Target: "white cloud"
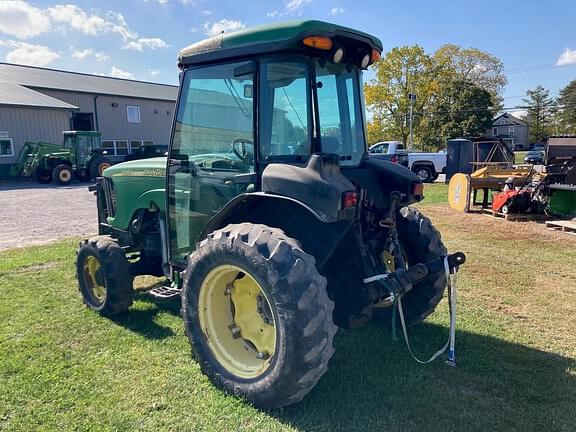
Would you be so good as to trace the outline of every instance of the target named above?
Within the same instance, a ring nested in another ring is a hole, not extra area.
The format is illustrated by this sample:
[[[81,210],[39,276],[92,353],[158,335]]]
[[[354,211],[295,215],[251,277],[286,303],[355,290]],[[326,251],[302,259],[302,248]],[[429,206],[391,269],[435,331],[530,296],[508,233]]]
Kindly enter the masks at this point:
[[[201,13],[206,16],[212,15],[213,12],[210,10],[202,10],[202,12]]]
[[[576,50],[570,49],[571,48],[566,48],[566,50],[561,54],[557,60],[556,64],[557,66],[561,66],[573,64],[576,64]]]
[[[21,0],[10,1],[5,0],[0,2],[0,32],[22,39],[25,39],[39,35],[49,30],[50,26],[50,20],[43,14],[42,10],[32,6]]]
[[[124,71],[114,66],[113,65],[110,72],[106,75],[113,77],[127,79],[133,79],[135,78],[134,74],[130,72]]]
[[[286,3],[285,7],[287,12],[290,13],[295,13],[300,12],[300,11],[306,3],[310,2],[312,0],[291,0]]]
[[[157,69],[148,69],[147,72],[149,76],[155,77],[159,75],[161,71]]]
[[[335,7],[331,9],[330,12],[331,15],[338,15],[343,14],[346,10],[344,8],[340,7]]]
[[[118,34],[126,42],[122,49],[130,49],[141,51],[148,49],[166,48],[168,45],[165,41],[159,38],[140,38],[136,32],[131,31],[123,15],[117,12],[109,11],[103,16],[89,14],[76,5],[69,4],[67,5],[56,5],[48,9],[47,12],[52,20],[57,23],[66,25],[87,35],[94,36],[98,36],[113,33]]]
[[[6,42],[0,41],[0,46],[8,47],[10,50],[6,55],[6,61],[10,63],[25,64],[35,66],[45,66],[49,64],[60,57],[60,55],[45,46],[16,41],[8,41]]]
[[[220,34],[224,32],[233,32],[245,28],[246,24],[238,20],[233,20],[223,19],[219,21],[212,23],[208,22],[203,25],[204,30],[206,35],[212,36]]]
[[[166,48],[169,46],[166,42],[159,38],[139,38],[129,42],[122,47],[122,49],[129,49],[136,50],[142,52],[145,48],[151,49]]]
[[[282,11],[274,10],[266,13],[266,17],[271,18],[275,18],[281,16],[291,15],[295,15],[299,16],[302,15],[302,9],[305,5],[313,0],[286,0],[284,6],[284,10]]]
[[[87,35],[96,36],[112,33],[118,33],[125,41],[136,38],[138,35],[134,32],[130,31],[125,19],[122,14],[110,11],[106,13],[105,18],[98,15],[89,15],[82,9],[76,5],[69,4],[65,5],[57,5],[47,9],[47,13],[53,22],[67,25],[74,29]]]
[[[110,58],[106,53],[100,51],[96,51],[90,48],[82,50],[73,50],[70,56],[76,59],[83,60],[90,57],[94,57],[98,61],[104,61]]]

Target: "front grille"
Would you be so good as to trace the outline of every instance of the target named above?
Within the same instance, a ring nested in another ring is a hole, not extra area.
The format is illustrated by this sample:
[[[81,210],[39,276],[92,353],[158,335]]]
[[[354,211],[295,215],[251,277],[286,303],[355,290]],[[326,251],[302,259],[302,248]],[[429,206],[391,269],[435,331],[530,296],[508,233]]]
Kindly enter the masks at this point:
[[[107,177],[104,177],[104,192],[105,192],[107,212],[109,217],[115,217],[116,196],[116,192],[114,186],[113,180]]]

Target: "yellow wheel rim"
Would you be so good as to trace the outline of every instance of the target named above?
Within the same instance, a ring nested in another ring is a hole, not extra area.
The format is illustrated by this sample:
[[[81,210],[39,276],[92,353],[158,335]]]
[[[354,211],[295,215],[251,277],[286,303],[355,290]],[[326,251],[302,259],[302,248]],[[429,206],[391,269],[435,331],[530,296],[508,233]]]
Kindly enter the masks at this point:
[[[98,171],[100,175],[102,175],[105,169],[109,168],[111,165],[109,163],[105,162],[101,164],[100,163]]]
[[[59,177],[62,182],[66,182],[70,180],[71,179],[71,175],[70,171],[69,171],[65,169],[65,170],[60,171],[59,176]]]
[[[200,325],[209,348],[218,363],[230,373],[238,377],[247,379],[256,378],[269,368],[276,349],[276,337],[275,318],[269,300],[259,284],[253,277],[235,265],[223,265],[212,269],[201,284],[198,303]]]
[[[100,263],[96,257],[90,255],[86,259],[84,265],[84,278],[87,286],[90,293],[99,303],[103,303],[106,298],[106,289],[98,276],[98,272],[102,269]]]

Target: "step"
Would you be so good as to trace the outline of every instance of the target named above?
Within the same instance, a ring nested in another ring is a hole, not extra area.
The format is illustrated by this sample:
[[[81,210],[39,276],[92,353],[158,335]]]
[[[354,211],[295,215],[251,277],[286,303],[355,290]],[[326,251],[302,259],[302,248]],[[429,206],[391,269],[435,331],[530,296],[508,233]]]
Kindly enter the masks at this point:
[[[147,291],[147,294],[158,300],[169,300],[180,296],[181,292],[181,289],[176,288],[169,286],[159,286]]]

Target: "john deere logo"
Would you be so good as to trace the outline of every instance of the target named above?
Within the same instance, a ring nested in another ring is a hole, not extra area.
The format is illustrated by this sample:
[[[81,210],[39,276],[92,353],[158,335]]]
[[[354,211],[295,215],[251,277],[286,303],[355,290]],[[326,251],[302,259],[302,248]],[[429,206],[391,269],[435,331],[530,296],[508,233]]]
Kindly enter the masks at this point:
[[[158,168],[156,169],[146,169],[143,174],[144,176],[163,177],[165,176],[165,169]]]

